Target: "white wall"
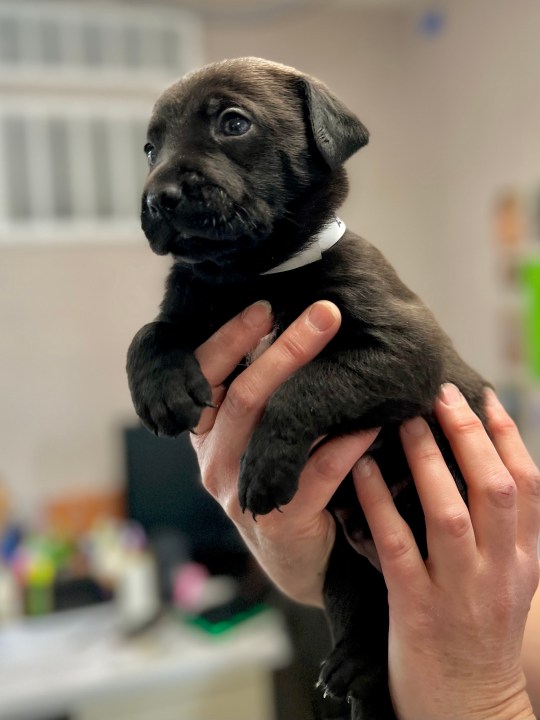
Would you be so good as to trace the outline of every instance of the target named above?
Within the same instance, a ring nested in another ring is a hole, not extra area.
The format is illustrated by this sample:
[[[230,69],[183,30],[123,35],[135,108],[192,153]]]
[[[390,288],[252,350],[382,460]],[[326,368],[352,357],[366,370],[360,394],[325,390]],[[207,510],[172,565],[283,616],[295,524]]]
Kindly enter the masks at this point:
[[[466,357],[490,377],[497,373],[496,332],[493,319],[494,287],[490,243],[490,202],[493,191],[509,183],[540,183],[540,6],[536,0],[446,0],[447,22],[444,34],[430,39],[418,34],[416,13],[333,5],[308,16],[298,13],[275,23],[252,27],[208,26],[206,35],[207,59],[253,54],[292,64],[322,78],[352,107],[371,130],[371,144],[350,161],[351,194],[342,214],[350,226],[380,247],[398,268],[404,279],[427,300]],[[0,249],[0,481],[8,485],[17,513],[31,515],[44,498],[79,487],[116,487],[123,478],[119,428],[134,419],[124,374],[125,350],[135,330],[155,315],[167,262],[153,255],[141,239],[132,246],[74,248]]]
[[[490,378],[501,380],[495,308],[498,286],[494,279],[494,243],[492,213],[495,194],[510,185],[527,191],[540,186],[540,4],[535,0],[446,0],[441,4],[448,12],[445,33],[431,42],[419,42],[409,29],[411,95],[417,105],[419,129],[413,141],[424,162],[427,180],[422,187],[422,201],[437,208],[426,226],[425,242],[436,246],[435,267],[437,295],[433,297],[440,318],[461,351]]]
[[[17,512],[30,517],[45,499],[81,489],[100,490],[119,487],[123,473],[120,439],[120,427],[134,418],[125,378],[125,355],[129,343],[136,330],[155,315],[162,292],[165,263],[150,252],[141,239],[140,246],[124,247],[105,246],[68,249],[64,246],[35,249],[0,249],[0,481],[6,484]]]

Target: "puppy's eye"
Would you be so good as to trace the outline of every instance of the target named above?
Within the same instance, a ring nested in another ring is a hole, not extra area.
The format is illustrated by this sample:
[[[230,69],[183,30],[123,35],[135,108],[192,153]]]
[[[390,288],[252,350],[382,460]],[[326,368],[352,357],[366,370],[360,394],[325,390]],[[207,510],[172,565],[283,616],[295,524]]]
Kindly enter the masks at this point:
[[[147,157],[148,162],[149,166],[151,166],[155,163],[156,157],[156,150],[154,146],[150,143],[146,143],[144,147],[144,151]]]
[[[227,110],[219,117],[219,131],[223,134],[229,136],[240,136],[246,134],[252,126],[252,122],[237,110]]]

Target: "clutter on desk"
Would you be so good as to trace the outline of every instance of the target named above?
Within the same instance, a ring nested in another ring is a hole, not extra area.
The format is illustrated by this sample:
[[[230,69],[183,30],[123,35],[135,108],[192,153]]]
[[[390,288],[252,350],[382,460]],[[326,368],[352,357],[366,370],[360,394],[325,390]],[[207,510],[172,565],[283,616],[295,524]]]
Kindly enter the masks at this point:
[[[540,459],[540,221],[540,183],[530,186],[509,186],[500,190],[493,199],[493,243],[498,282],[496,323],[499,345],[499,376],[493,379],[502,402],[516,422],[533,458]]]
[[[35,530],[12,524],[5,526],[0,539],[0,621],[4,622],[18,615],[36,616],[83,605],[106,601],[112,598],[121,579],[130,567],[130,563],[143,554],[145,545],[141,530],[130,523],[114,520],[105,520],[97,523],[90,531],[75,538],[56,534],[50,530]]]
[[[175,573],[172,602],[177,616],[183,622],[203,630],[212,635],[220,635],[267,608],[260,595],[249,593],[242,593],[238,584],[231,576],[211,576],[206,568],[201,563],[184,563]]]
[[[493,231],[499,283],[499,327],[502,368],[504,376],[519,383],[525,376],[540,381],[540,185],[532,190],[508,186],[496,195],[493,206]]]
[[[59,531],[57,526],[37,529],[27,528],[8,521],[7,514],[0,527],[0,626],[24,616],[38,616],[82,606],[114,600],[118,609],[120,625],[126,634],[131,635],[146,629],[160,617],[165,603],[179,621],[194,624],[214,634],[222,632],[254,614],[262,606],[258,599],[243,595],[237,581],[231,577],[213,575],[203,564],[191,561],[187,549],[177,543],[174,554],[177,563],[167,563],[165,569],[169,576],[164,596],[160,564],[156,556],[164,542],[154,548],[141,525],[131,520],[112,518],[98,518],[81,533]]]

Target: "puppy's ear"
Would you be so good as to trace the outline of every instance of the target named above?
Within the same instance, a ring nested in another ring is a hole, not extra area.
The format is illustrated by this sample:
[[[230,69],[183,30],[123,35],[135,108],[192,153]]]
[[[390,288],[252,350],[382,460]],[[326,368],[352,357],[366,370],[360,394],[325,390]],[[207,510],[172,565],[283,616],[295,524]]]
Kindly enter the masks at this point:
[[[367,144],[369,139],[369,132],[353,113],[349,111],[343,103],[334,96],[330,92],[323,84],[311,78],[302,77],[297,80],[301,95],[304,101],[311,130],[317,147],[321,155],[331,169],[336,169],[340,166],[359,149]]]

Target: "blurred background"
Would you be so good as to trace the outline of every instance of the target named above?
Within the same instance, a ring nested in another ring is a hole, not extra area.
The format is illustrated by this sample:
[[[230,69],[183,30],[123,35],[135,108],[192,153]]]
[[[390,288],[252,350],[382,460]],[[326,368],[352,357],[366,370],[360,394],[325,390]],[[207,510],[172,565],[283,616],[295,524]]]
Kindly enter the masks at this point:
[[[158,440],[138,427],[125,381],[125,352],[136,330],[156,315],[169,262],[152,254],[138,224],[139,197],[146,168],[144,130],[155,98],[176,77],[207,62],[251,54],[292,65],[325,81],[371,130],[370,144],[348,162],[352,191],[341,213],[348,226],[377,245],[433,310],[464,358],[493,382],[518,423],[532,455],[540,463],[540,4],[535,0],[215,0],[135,2],[0,0],[0,538],[0,669],[0,719],[140,718],[210,720],[218,716],[200,698],[217,697],[222,720],[244,718],[231,697],[242,696],[247,720],[321,718],[321,703],[312,691],[318,659],[327,641],[322,617],[274,598],[219,509],[200,490],[196,465],[186,438],[173,442]],[[233,657],[257,676],[240,691],[229,676]],[[162,602],[176,610],[173,630],[163,628]],[[184,685],[175,695],[165,680],[182,676]],[[137,686],[145,689],[134,707],[127,702]],[[95,605],[92,617],[67,609]],[[218,643],[214,630],[223,621],[226,627]],[[305,649],[299,639],[309,635],[314,643]],[[198,627],[186,633],[186,618]]]

